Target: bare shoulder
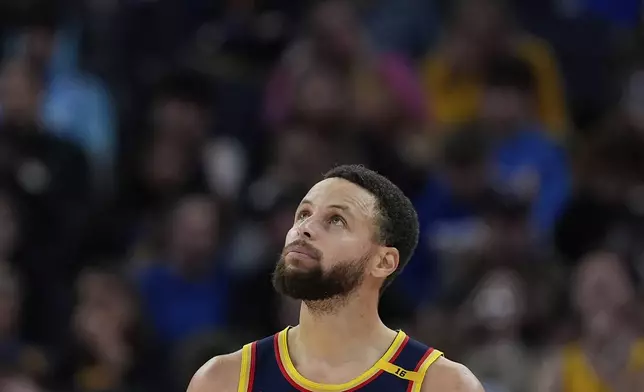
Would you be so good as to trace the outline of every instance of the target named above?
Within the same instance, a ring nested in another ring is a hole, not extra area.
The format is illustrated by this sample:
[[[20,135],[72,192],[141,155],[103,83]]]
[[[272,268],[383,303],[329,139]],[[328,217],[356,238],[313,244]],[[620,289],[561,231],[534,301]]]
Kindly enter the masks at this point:
[[[240,370],[242,359],[242,351],[240,350],[230,354],[214,357],[202,366],[194,375],[186,392],[210,392],[214,391],[229,392],[236,392],[238,386]]]
[[[454,392],[485,392],[479,381],[467,367],[459,363],[451,361],[443,357],[441,357],[433,364],[428,369],[421,390],[423,392],[435,391]]]

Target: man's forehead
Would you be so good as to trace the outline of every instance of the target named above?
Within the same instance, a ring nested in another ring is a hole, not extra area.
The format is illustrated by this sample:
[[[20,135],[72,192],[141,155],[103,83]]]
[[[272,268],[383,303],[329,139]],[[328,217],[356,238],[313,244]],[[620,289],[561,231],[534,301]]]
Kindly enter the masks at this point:
[[[351,182],[340,178],[331,178],[320,181],[311,188],[303,200],[312,204],[322,206],[329,205],[344,206],[352,210],[360,210],[366,214],[371,215],[376,203],[375,197],[366,190]]]

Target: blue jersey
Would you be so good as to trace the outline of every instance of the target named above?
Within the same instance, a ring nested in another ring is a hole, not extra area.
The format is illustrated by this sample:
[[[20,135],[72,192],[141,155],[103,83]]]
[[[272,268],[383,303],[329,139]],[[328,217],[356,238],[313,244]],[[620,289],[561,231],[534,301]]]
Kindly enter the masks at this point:
[[[443,354],[439,351],[428,347],[410,338],[404,332],[399,331],[391,346],[373,367],[351,381],[341,384],[321,384],[308,380],[297,371],[289,356],[287,338],[289,327],[273,336],[245,345],[242,350],[242,364],[238,392],[342,392],[360,391],[365,392],[419,392],[427,369]]]

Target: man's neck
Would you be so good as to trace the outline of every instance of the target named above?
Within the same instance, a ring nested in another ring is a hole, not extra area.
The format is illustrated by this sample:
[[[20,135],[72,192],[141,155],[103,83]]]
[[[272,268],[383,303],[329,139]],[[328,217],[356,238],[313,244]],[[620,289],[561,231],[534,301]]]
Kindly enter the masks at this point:
[[[377,301],[366,301],[358,297],[341,304],[341,309],[336,309],[332,312],[321,312],[311,309],[308,305],[303,303],[301,307],[300,322],[290,335],[291,348],[297,361],[297,356],[322,360],[334,364],[355,360],[363,358],[366,347],[373,347],[378,357],[383,354],[392,342],[396,333],[385,326],[380,319],[377,310]]]

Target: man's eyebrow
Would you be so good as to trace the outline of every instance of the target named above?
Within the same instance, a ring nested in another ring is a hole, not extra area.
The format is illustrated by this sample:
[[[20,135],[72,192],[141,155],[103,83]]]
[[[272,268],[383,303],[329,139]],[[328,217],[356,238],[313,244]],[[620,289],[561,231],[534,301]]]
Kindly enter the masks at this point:
[[[328,208],[337,209],[351,213],[349,206],[341,204],[333,204],[326,207]],[[314,204],[310,201],[306,199],[303,199],[298,208],[304,205],[312,205]]]

